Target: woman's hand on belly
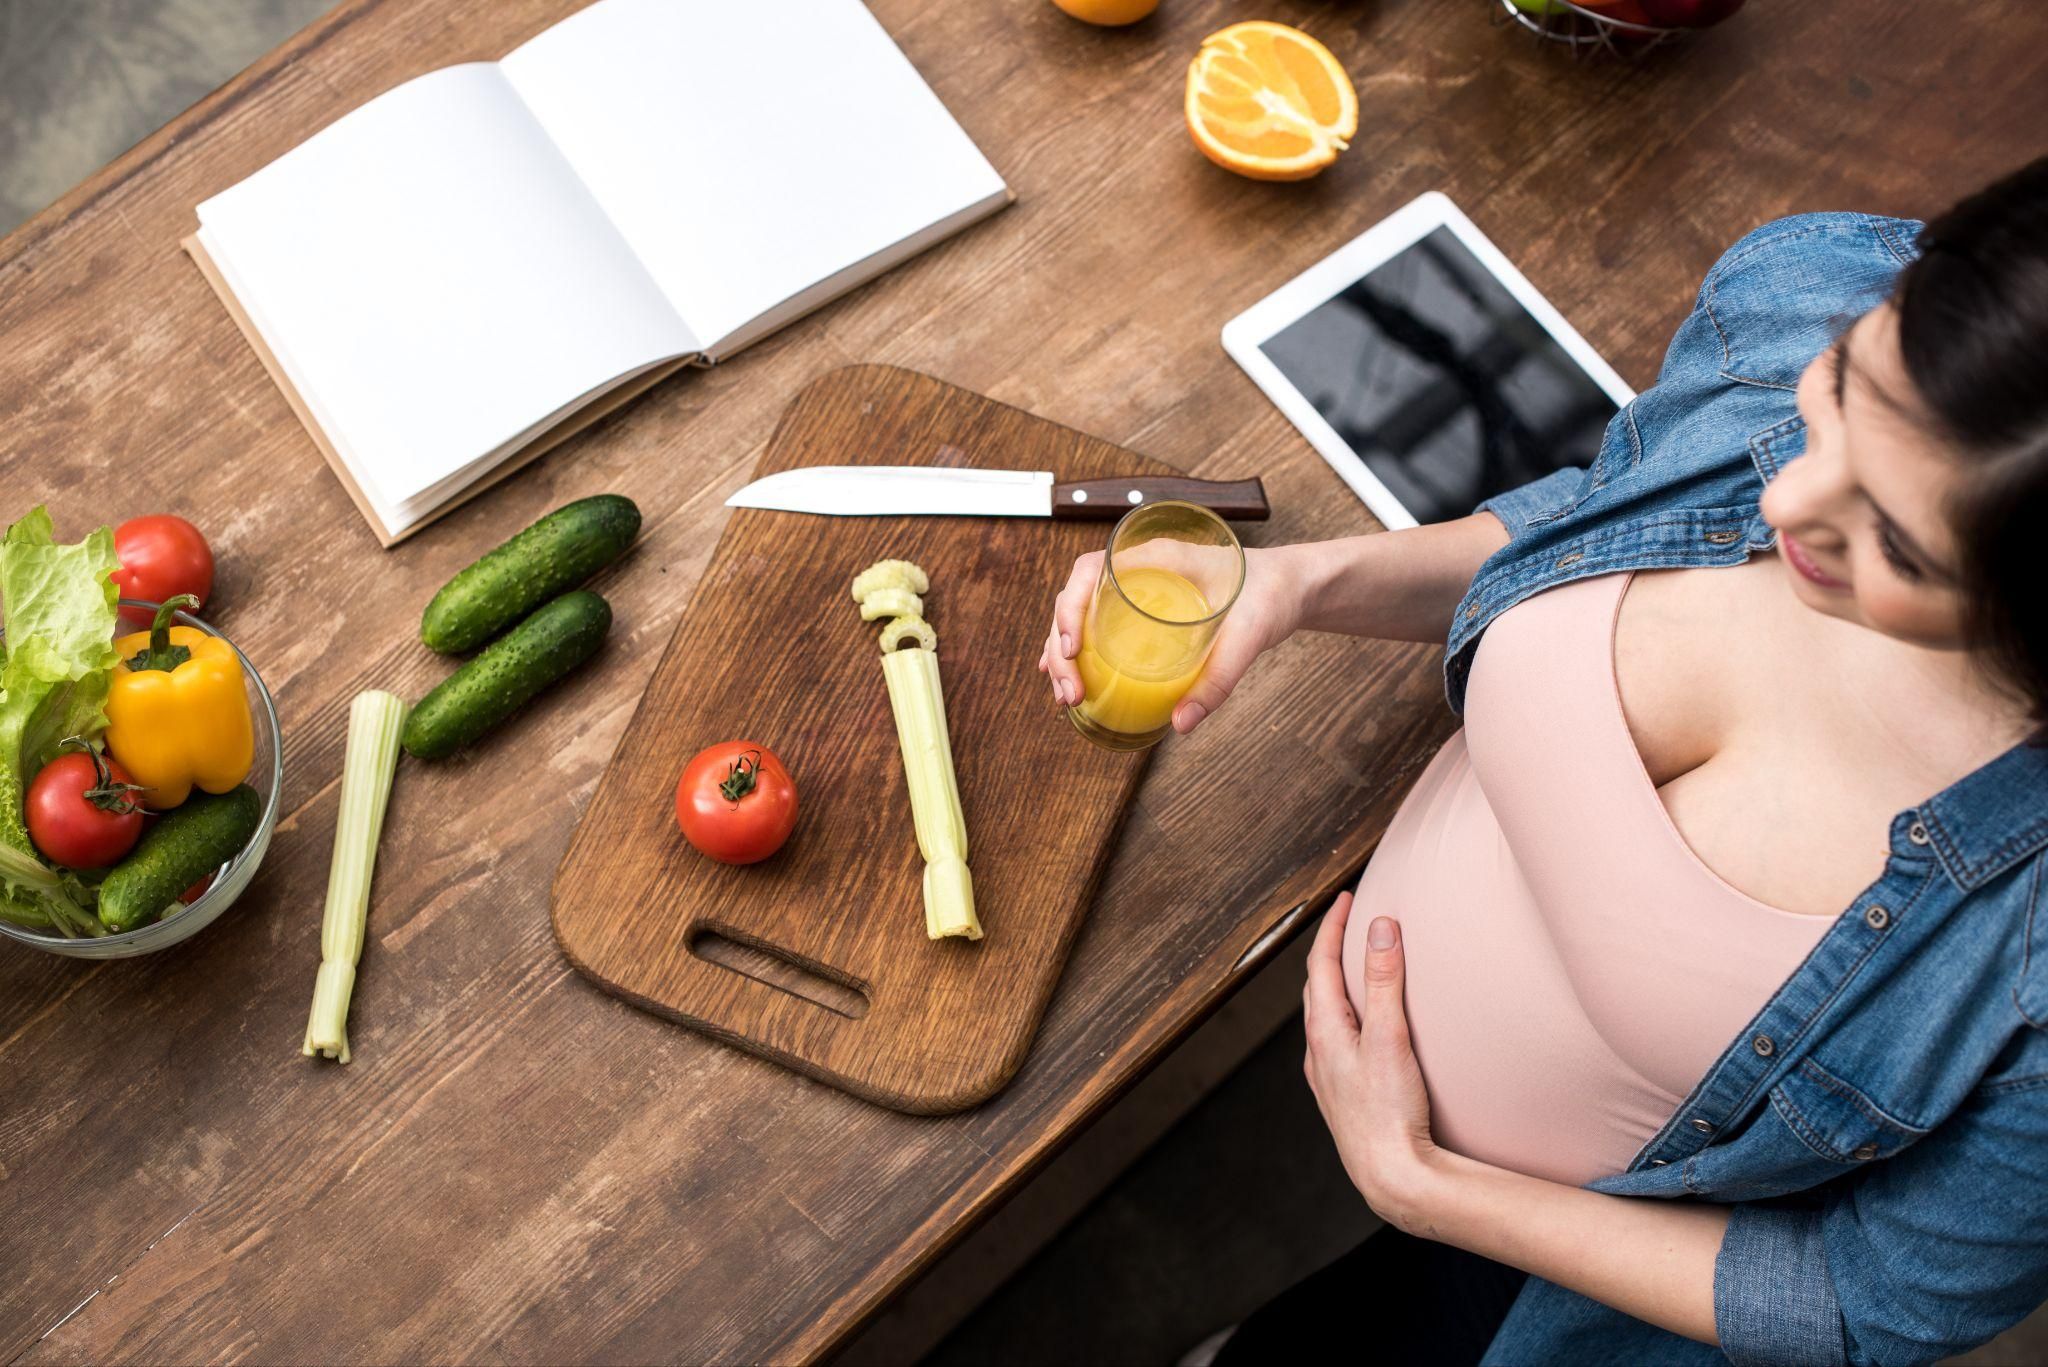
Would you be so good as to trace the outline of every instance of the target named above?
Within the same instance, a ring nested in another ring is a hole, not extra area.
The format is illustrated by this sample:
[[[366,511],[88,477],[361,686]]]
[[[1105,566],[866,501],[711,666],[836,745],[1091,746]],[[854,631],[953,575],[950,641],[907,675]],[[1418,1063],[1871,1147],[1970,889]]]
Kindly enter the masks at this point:
[[[1728,1215],[1727,1207],[1607,1195],[1498,1168],[1439,1148],[1431,1137],[1428,1095],[1409,1037],[1404,1000],[1405,961],[1397,922],[1381,916],[1369,927],[1357,1011],[1346,991],[1340,955],[1353,898],[1345,893],[1326,915],[1310,954],[1304,997],[1307,1079],[1348,1174],[1376,1214],[1407,1233],[1447,1243],[1529,1272],[1675,1333],[1715,1345],[1714,1270]]]
[[[1405,1231],[1417,1234],[1416,1196],[1425,1188],[1428,1165],[1437,1149],[1431,1136],[1427,1090],[1411,1044],[1403,998],[1405,967],[1398,925],[1392,918],[1378,917],[1368,929],[1361,998],[1355,1013],[1344,981],[1341,953],[1354,898],[1345,892],[1325,915],[1310,954],[1303,1000],[1307,1051],[1304,1064],[1306,1076],[1347,1172],[1376,1213]]]

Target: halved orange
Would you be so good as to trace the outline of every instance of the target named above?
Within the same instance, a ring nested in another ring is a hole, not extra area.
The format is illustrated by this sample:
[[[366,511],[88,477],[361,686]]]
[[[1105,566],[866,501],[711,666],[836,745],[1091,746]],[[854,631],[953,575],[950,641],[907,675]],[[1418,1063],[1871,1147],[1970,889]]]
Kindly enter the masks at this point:
[[[1248,20],[1225,28],[1205,38],[1189,69],[1185,97],[1185,118],[1197,147],[1219,165],[1248,177],[1270,180],[1297,180],[1314,176],[1331,164],[1357,131],[1358,109],[1355,88],[1340,63],[1325,46],[1299,29],[1273,22]]]

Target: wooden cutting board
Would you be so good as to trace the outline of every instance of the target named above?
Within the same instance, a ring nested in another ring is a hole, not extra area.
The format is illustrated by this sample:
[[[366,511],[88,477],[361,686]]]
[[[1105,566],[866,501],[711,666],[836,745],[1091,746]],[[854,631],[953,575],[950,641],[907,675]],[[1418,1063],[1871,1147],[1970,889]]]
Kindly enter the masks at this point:
[[[1145,766],[1147,754],[1113,754],[1088,745],[1060,714],[1036,665],[1053,598],[1078,554],[1106,545],[1109,525],[1030,518],[839,518],[737,508],[559,868],[553,891],[553,928],[567,958],[608,992],[878,1103],[908,1112],[943,1113],[975,1105],[1003,1087],[1024,1059]],[[812,464],[936,464],[1053,471],[1059,480],[1174,472],[1158,462],[913,371],[860,365],[831,372],[806,387],[787,409],[755,475]],[[917,847],[873,625],[860,622],[847,588],[853,574],[882,557],[912,558],[931,574],[926,613],[938,632],[942,677],[984,941],[926,939]],[[786,848],[755,867],[727,868],[698,855],[677,832],[672,793],[685,762],[704,745],[744,738],[774,749],[795,775],[801,816]]]

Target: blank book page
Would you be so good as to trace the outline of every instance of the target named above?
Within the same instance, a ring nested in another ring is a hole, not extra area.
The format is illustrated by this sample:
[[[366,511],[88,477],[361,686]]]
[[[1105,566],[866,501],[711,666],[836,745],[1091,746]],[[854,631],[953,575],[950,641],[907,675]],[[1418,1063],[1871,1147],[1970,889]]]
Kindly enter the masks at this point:
[[[598,0],[517,49],[499,64],[680,313],[707,347],[816,284],[975,204],[1006,194],[1004,182],[859,0],[778,0],[768,4],[726,0]]]
[[[626,372],[699,349],[693,335],[494,63],[441,70],[395,88],[344,117],[251,177],[199,206],[203,240],[338,450],[379,506],[395,506],[479,460],[539,420]]]

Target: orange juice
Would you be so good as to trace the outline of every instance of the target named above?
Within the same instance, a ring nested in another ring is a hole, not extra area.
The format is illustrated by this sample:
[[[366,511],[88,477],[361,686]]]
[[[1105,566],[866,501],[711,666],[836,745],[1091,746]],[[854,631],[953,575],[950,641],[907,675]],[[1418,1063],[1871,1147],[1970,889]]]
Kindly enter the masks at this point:
[[[1105,584],[1085,625],[1076,663],[1086,692],[1074,711],[1097,728],[1131,739],[1154,738],[1169,726],[1173,709],[1201,675],[1210,636],[1166,623],[1193,623],[1209,617],[1211,609],[1200,589],[1192,581],[1168,569],[1146,566],[1120,570],[1116,579],[1121,595]]]

